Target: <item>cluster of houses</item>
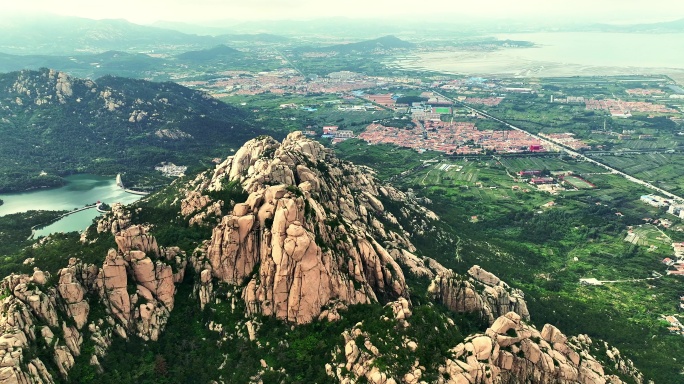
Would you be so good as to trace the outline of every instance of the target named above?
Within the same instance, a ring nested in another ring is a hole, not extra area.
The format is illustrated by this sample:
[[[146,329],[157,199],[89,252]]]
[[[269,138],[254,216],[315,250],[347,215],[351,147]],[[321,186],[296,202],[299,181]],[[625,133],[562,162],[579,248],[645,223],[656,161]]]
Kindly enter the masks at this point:
[[[673,242],[672,245],[674,253],[674,258],[666,258],[661,261],[668,267],[667,272],[668,275],[677,275],[684,276],[684,242]]]
[[[645,203],[654,207],[659,208],[667,207],[671,205],[671,201],[661,196],[650,194],[648,195],[642,195],[640,198],[641,201]]]
[[[657,208],[667,208],[668,213],[681,219],[684,219],[684,205],[675,202],[670,199],[660,196],[652,194],[647,195],[642,195],[640,198],[641,201],[647,204]]]
[[[155,167],[155,171],[156,170],[160,172],[165,176],[170,177],[180,177],[184,176],[187,170],[188,166],[178,166],[172,163],[168,162],[162,162],[160,166]]]
[[[349,130],[340,130],[338,126],[323,126],[323,133],[321,137],[326,138],[332,138],[332,144],[336,144],[343,141],[355,137],[353,131]]]
[[[684,335],[684,325],[682,325],[680,321],[674,316],[670,315],[661,315],[661,318],[669,324],[668,330],[673,333],[677,334]]]
[[[541,170],[522,170],[517,173],[520,179],[529,179],[529,183],[534,185],[538,185],[551,184],[555,183],[555,178],[547,176],[543,176]]]
[[[651,194],[647,195],[642,195],[640,198],[641,201],[654,207],[661,208],[667,208],[667,212],[684,220],[684,205],[678,204],[664,197]],[[674,253],[674,258],[666,258],[662,260],[662,263],[668,266],[667,275],[680,275],[684,276],[684,242],[674,242],[672,245]],[[661,219],[660,224],[667,228],[673,223],[669,220]]]

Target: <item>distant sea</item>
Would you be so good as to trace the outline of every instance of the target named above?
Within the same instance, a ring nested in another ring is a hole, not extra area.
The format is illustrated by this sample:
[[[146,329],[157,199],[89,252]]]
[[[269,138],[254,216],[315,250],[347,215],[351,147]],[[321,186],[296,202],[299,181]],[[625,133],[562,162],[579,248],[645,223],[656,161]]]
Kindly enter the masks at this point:
[[[552,33],[503,34],[494,36],[500,39],[522,40],[534,43],[536,47],[528,48],[507,48],[492,52],[462,51],[431,52],[401,59],[394,65],[409,69],[421,69],[469,75],[494,75],[546,77],[554,76],[654,74],[667,74],[680,81],[684,80],[684,33],[656,34],[628,33],[575,33],[560,32]]]

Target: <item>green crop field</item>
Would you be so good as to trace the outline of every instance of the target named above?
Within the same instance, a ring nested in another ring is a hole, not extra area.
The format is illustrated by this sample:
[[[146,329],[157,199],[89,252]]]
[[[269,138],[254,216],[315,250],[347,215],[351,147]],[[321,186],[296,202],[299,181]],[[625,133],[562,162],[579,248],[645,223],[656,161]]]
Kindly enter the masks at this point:
[[[592,189],[596,187],[592,184],[581,178],[576,176],[569,175],[564,177],[564,181],[568,183],[574,187],[580,189]]]
[[[649,224],[645,224],[634,227],[625,237],[625,241],[635,244],[644,246],[653,247],[652,249],[658,249],[668,251],[670,248],[672,242],[671,238],[656,226]]]
[[[590,163],[573,161],[574,160],[566,161],[555,156],[549,156],[545,157],[502,157],[501,162],[512,174],[522,170],[536,170],[563,171],[572,171],[579,174],[584,173],[596,173],[605,172],[604,169]]]
[[[624,172],[649,182],[653,183],[657,186],[676,194],[680,194],[684,192],[684,180],[681,176],[684,168],[684,155],[680,154],[649,153],[647,154],[632,154],[617,156],[601,156],[598,160],[603,162]]]

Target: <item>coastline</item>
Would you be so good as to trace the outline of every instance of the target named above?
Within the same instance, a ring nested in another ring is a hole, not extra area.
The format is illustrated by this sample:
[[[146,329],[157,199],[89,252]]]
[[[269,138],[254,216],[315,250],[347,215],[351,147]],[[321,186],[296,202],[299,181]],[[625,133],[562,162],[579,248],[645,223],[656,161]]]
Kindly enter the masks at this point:
[[[547,61],[532,61],[521,58],[505,58],[497,59],[492,53],[476,52],[432,52],[399,59],[386,64],[391,67],[399,69],[424,71],[457,75],[520,78],[570,77],[617,76],[643,75],[650,76],[666,76],[680,84],[684,84],[684,68],[650,67],[597,66]]]
[[[634,33],[629,34],[629,42],[624,44],[624,33],[584,32],[533,32],[525,33],[492,34],[499,40],[520,40],[532,43],[532,47],[515,47],[484,51],[477,51],[461,49],[448,49],[430,52],[416,52],[409,55],[399,55],[385,60],[385,64],[393,68],[469,76],[522,78],[616,76],[629,75],[664,75],[684,85],[684,57],[681,53],[684,48],[684,33],[672,33],[656,34]],[[634,52],[643,52],[635,56]]]

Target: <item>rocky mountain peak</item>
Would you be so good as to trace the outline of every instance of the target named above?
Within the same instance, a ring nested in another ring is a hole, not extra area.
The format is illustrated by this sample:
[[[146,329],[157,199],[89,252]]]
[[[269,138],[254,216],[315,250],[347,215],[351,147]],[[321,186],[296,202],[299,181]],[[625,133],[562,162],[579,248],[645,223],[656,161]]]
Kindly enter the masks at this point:
[[[204,276],[212,276],[216,281],[245,286],[242,296],[246,302],[248,314],[259,313],[298,323],[307,323],[321,315],[322,308],[332,306],[336,303],[351,304],[391,300],[408,296],[404,274],[393,256],[416,251],[404,231],[389,230],[383,223],[398,223],[396,217],[385,209],[380,198],[409,202],[404,194],[388,186],[381,186],[375,178],[349,163],[341,161],[319,143],[306,138],[299,132],[293,132],[281,144],[269,137],[262,137],[249,141],[231,157],[217,167],[211,175],[199,175],[183,203],[185,214],[206,216],[205,206],[214,211],[209,200],[198,197],[198,193],[223,191],[238,185],[248,194],[244,202],[222,201],[222,205],[233,207],[214,229],[211,240],[204,247],[196,261],[196,268]],[[430,212],[416,204],[411,209]],[[190,208],[192,202],[200,204]]]
[[[101,255],[103,261],[88,263],[72,257],[66,266],[51,273],[36,268],[33,273],[7,276],[0,283],[0,383],[54,383],[70,376],[83,358],[100,371],[108,369],[100,366],[115,337],[163,343],[162,332],[183,303],[205,309],[191,327],[203,326],[215,336],[189,341],[213,343],[222,355],[226,347],[255,348],[267,355],[257,363],[262,369],[248,382],[268,382],[270,356],[282,356],[279,350],[288,350],[299,363],[304,349],[317,348],[325,354],[325,363],[307,368],[322,370],[332,381],[347,383],[365,381],[377,384],[406,383],[621,383],[615,372],[640,384],[644,377],[618,350],[585,335],[567,337],[553,325],[546,324],[540,332],[531,323],[523,293],[477,265],[460,274],[446,268],[434,259],[418,255],[410,234],[434,232],[438,217],[411,196],[377,180],[372,172],[337,158],[331,150],[295,131],[281,142],[264,136],[249,141],[232,156],[184,185],[181,179],[150,199],[157,199],[159,205],[117,206],[80,239],[87,244],[105,240],[114,247]],[[322,320],[326,339],[333,328],[338,336],[327,344],[309,334],[288,344],[285,332],[275,339],[264,339],[266,327],[283,325],[262,315],[284,321],[291,335],[301,331],[293,326]],[[182,229],[165,238],[163,222],[141,224],[146,209],[163,207]],[[189,233],[206,240],[184,245],[190,256],[176,246],[162,246]],[[459,316],[451,312],[479,314],[482,322],[458,323]],[[426,288],[407,287],[408,276],[430,285]],[[475,335],[459,334],[466,324],[478,327]],[[296,372],[280,367],[277,372],[288,376]],[[226,353],[220,371],[229,361]]]

